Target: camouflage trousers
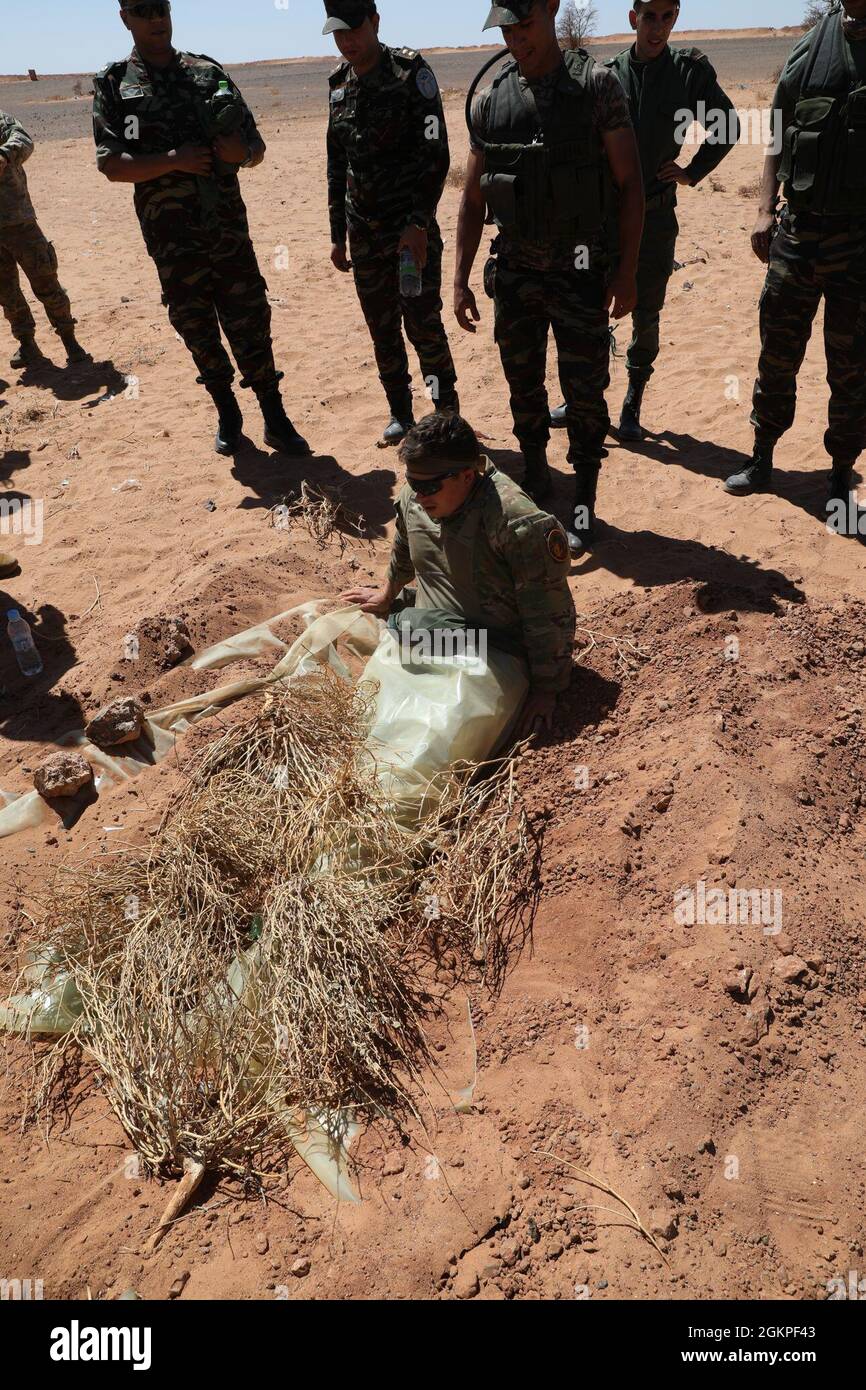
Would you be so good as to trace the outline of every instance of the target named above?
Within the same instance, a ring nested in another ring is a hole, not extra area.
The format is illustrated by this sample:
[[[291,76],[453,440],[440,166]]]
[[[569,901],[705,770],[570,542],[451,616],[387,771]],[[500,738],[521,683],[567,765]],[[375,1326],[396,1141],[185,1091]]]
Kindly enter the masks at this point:
[[[609,384],[610,336],[608,311],[604,308],[607,274],[605,268],[540,270],[512,267],[501,256],[489,264],[484,283],[494,299],[496,339],[509,389],[515,435],[522,449],[548,445],[550,420],[546,375],[548,336],[552,328],[557,349],[560,384],[567,409],[568,460],[575,469],[597,470],[605,453],[604,444],[610,422],[605,392]]]
[[[57,256],[52,243],[48,241],[35,220],[15,225],[0,227],[0,303],[13,335],[19,341],[35,334],[36,326],[33,315],[20,287],[19,268],[24,272],[36,297],[40,300],[55,332],[62,335],[73,331],[75,323],[68,296],[60,284],[57,272]]]
[[[676,243],[679,229],[675,208],[668,207],[647,211],[640,251],[637,275],[638,300],[632,315],[632,336],[628,349],[626,363],[629,374],[641,380],[648,380],[653,373],[655,361],[659,352],[660,314],[665,302],[668,284],[674,268]]]
[[[265,392],[280,380],[274,361],[271,333],[271,310],[267,295],[267,285],[260,271],[245,220],[218,228],[211,232],[192,227],[182,241],[178,238],[167,247],[148,245],[156,264],[170,321],[191,354],[199,371],[199,382],[209,388],[231,384],[235,373],[219,332],[222,328],[242,376],[241,386]]]
[[[401,416],[411,401],[411,379],[402,327],[416,351],[430,404],[449,407],[455,403],[456,372],[442,317],[443,305],[441,295],[443,244],[439,226],[433,222],[428,237],[428,259],[422,274],[422,294],[414,298],[407,298],[400,295],[398,245],[402,231],[385,231],[349,221],[349,246],[358,297],[372,338],[379,375],[392,411]]]
[[[866,220],[785,214],[771,247],[769,266],[760,302],[761,350],[751,418],[758,443],[772,445],[794,423],[797,375],[804,358],[819,304],[824,298],[824,339],[830,398],[828,428],[823,439],[829,456],[838,463],[854,463],[866,443]]]

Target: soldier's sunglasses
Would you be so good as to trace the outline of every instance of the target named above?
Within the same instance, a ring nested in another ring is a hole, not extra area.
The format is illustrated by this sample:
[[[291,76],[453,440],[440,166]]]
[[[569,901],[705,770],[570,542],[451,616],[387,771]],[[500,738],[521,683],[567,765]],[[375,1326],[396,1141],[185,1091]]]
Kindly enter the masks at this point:
[[[135,3],[122,6],[123,11],[138,19],[147,20],[155,18],[163,19],[170,13],[171,7],[169,0],[155,0],[151,3]]]
[[[461,468],[452,470],[432,478],[426,479],[413,479],[407,476],[407,482],[412,491],[418,496],[429,497],[440,491],[445,481],[457,476],[464,471],[466,467],[472,467],[468,464]]]

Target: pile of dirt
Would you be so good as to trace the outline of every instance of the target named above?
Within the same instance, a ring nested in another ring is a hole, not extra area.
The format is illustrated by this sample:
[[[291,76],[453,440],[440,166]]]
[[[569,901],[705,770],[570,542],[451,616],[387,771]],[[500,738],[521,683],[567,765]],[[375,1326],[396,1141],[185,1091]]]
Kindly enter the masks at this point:
[[[141,1256],[166,1194],[141,1178],[99,1091],[85,1075],[67,1127],[50,1141],[18,1128],[19,1099],[30,1065],[25,1047],[12,1044],[2,1122],[7,1176],[0,1185],[0,1214],[18,1265],[37,1266],[52,1296],[111,1295],[130,1283],[146,1296],[164,1296],[180,1272],[191,1272],[185,1296],[533,1298],[827,1296],[828,1281],[858,1262],[865,1238],[856,1117],[862,1101],[866,952],[859,927],[866,904],[858,866],[866,825],[866,779],[863,773],[863,605],[797,601],[786,595],[682,583],[662,592],[628,594],[579,618],[584,652],[552,739],[526,756],[519,776],[544,846],[544,889],[533,942],[497,1000],[477,987],[455,991],[447,1014],[431,1031],[438,1072],[424,1124],[402,1139],[385,1124],[361,1136],[356,1147],[364,1204],[339,1210],[306,1170],[264,1175],[257,1203],[229,1183],[207,1197],[147,1261]],[[623,1223],[626,1208],[581,1180],[574,1167],[595,1174],[630,1203],[656,1244]],[[169,790],[165,769],[153,769],[136,789],[156,814]],[[84,1157],[83,1200],[66,1210],[69,1164]],[[473,1078],[473,1038],[479,1073],[464,1114],[456,1114],[446,1095]],[[7,922],[6,956],[20,933],[21,918]]]

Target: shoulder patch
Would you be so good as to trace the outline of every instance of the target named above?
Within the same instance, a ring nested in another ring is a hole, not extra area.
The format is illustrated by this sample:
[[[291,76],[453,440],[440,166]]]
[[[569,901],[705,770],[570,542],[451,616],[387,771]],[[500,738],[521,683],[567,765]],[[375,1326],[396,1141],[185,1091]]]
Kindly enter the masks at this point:
[[[561,525],[554,519],[547,532],[546,539],[548,551],[556,563],[565,563],[569,558],[569,550],[566,535]]]
[[[329,83],[332,87],[340,85],[345,80],[351,65],[346,62],[341,62],[330,74],[328,79]]]
[[[435,76],[433,72],[427,65],[420,67],[416,75],[416,84],[421,94],[426,100],[431,101],[437,97],[439,92],[438,84]]]
[[[102,68],[94,74],[94,81],[102,79],[116,71],[118,72],[125,71],[129,61],[127,57],[126,59],[110,61]]]

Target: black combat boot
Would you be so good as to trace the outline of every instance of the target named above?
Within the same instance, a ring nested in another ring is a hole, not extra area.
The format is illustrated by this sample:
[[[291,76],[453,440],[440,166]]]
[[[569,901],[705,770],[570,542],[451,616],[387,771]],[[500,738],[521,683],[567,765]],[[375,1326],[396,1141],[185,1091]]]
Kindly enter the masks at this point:
[[[553,428],[565,428],[567,425],[567,407],[564,403],[550,411],[550,426]]]
[[[434,410],[436,414],[451,415],[460,415],[460,404],[459,397],[455,389],[453,389],[444,393],[434,404]]]
[[[389,397],[389,403],[392,411],[391,418],[383,433],[380,442],[381,447],[398,445],[415,424],[411,391],[402,395],[395,397]]]
[[[215,450],[218,455],[229,456],[235,453],[242,439],[243,417],[235,395],[229,383],[207,387],[217,409],[219,418],[217,432],[215,438]]]
[[[554,495],[553,478],[548,464],[546,449],[541,445],[524,447],[523,452],[525,463],[525,471],[522,486],[524,492],[539,506]]]
[[[771,491],[772,485],[772,476],[774,444],[762,444],[756,441],[751,461],[739,472],[728,477],[724,484],[727,492],[744,495],[750,493]]]
[[[596,517],[595,513],[599,468],[583,467],[576,471],[576,484],[574,506],[572,516],[566,528],[569,550],[573,558],[579,558],[592,548],[596,532]]]
[[[619,439],[629,441],[639,441],[644,439],[646,432],[640,422],[642,402],[648,379],[630,372],[628,390],[623,404],[617,432]]]
[[[292,457],[309,457],[312,452],[309,445],[296,429],[286,414],[278,385],[276,385],[265,391],[257,393],[265,424],[264,441],[270,448]]]
[[[828,483],[828,489],[825,501],[825,509],[828,527],[838,534],[858,539],[862,543],[866,543],[866,511],[859,506],[853,476],[854,463],[834,460]]]
[[[10,366],[15,369],[20,369],[30,366],[35,366],[44,360],[43,355],[37,345],[34,334],[28,334],[21,338],[18,348],[10,360]]]
[[[71,365],[91,361],[92,357],[77,340],[74,329],[70,329],[59,336],[67,357],[67,363]]]

